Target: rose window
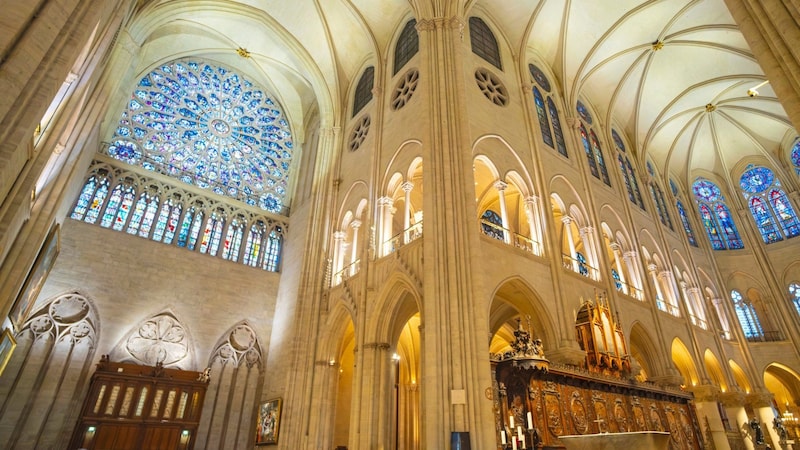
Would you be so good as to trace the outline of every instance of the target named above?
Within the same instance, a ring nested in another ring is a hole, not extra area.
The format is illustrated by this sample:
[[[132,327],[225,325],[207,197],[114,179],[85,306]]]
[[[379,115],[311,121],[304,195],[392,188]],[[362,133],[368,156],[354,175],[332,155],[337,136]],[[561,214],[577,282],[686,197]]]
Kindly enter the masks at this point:
[[[177,61],[158,67],[141,79],[134,91],[106,150],[107,154],[121,161],[176,178],[186,183],[230,197],[272,212],[283,212],[293,149],[293,144],[288,123],[276,101],[246,78],[231,70],[205,62]]]

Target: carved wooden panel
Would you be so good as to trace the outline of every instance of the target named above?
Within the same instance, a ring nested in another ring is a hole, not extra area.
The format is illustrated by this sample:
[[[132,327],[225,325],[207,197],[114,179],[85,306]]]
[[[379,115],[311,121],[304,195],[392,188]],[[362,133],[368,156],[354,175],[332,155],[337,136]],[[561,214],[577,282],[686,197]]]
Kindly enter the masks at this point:
[[[703,448],[701,435],[695,414],[691,394],[679,391],[662,390],[650,384],[633,384],[627,380],[597,379],[584,372],[571,373],[565,370],[551,370],[547,373],[517,369],[500,362],[495,369],[497,380],[499,406],[496,419],[500,429],[509,431],[509,415],[515,416],[515,427],[527,424],[527,414],[531,413],[532,421],[542,448],[564,448],[558,436],[566,435],[644,431],[666,431],[671,433],[670,450],[699,450]]]

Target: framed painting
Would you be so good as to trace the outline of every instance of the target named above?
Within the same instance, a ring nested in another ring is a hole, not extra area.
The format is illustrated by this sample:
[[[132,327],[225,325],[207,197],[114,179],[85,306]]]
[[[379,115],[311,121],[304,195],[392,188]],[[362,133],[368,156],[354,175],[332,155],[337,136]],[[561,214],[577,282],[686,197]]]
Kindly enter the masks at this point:
[[[0,374],[1,376],[5,368],[11,357],[16,346],[16,342],[10,329],[6,327],[0,336]]]
[[[264,402],[259,405],[257,417],[255,445],[277,444],[278,434],[280,425],[282,400],[278,398]]]
[[[60,250],[60,229],[59,224],[55,224],[51,230],[34,263],[18,295],[9,315],[9,317],[15,330],[18,331],[22,328],[23,323],[28,317],[42,287],[47,277],[55,262]]]

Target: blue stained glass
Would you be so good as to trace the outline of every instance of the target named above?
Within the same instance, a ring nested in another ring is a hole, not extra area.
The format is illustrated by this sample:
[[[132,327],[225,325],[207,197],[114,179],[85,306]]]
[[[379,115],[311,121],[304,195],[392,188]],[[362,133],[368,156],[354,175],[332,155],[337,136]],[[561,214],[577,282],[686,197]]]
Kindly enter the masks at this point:
[[[791,283],[789,287],[789,292],[792,299],[793,304],[798,314],[800,314],[800,284],[796,283]]]
[[[578,271],[581,275],[589,277],[589,272],[586,257],[580,252],[576,252],[575,254],[578,265]]]
[[[698,178],[693,185],[693,192],[702,201],[711,202],[722,201],[722,196],[718,187],[712,182],[702,178]]]
[[[622,151],[620,152],[625,152],[626,150],[624,143],[619,135],[616,131],[616,130],[612,129],[612,138],[618,150]]]
[[[725,204],[719,203],[715,206],[718,221],[723,231],[723,236],[729,249],[739,249],[744,248],[743,244],[736,227],[731,217],[730,212]]]
[[[626,157],[625,159],[628,173],[630,179],[632,183],[633,190],[636,197],[636,201],[639,206],[642,210],[646,210],[641,194],[638,184],[637,178],[630,160]]]
[[[608,173],[600,145],[594,130],[590,130],[591,140],[592,146],[594,153],[595,158],[600,171],[601,176],[604,183],[610,186],[611,185]]]
[[[95,193],[86,215],[85,214],[84,222],[95,224],[100,214],[100,209],[104,206],[106,197],[107,197],[109,189],[109,180],[105,178],[101,180],[100,184]]]
[[[636,204],[636,199],[631,183],[625,162],[622,155],[618,154],[617,156],[618,162],[620,168],[621,174],[625,184],[629,199],[632,203]]]
[[[676,204],[683,227],[687,237],[688,242],[693,246],[697,247],[698,245],[695,238],[689,221],[684,207],[679,199]]]
[[[586,155],[590,170],[593,176],[599,179],[600,178],[596,162],[595,161],[592,150],[590,146],[587,133],[585,127],[581,123],[579,130],[581,137],[582,142]]]
[[[76,220],[82,220],[88,209],[89,203],[94,196],[98,182],[97,177],[93,175],[88,179],[83,188],[70,217]]]
[[[282,236],[280,227],[277,227],[276,230],[271,231],[268,237],[264,258],[264,262],[262,268],[269,271],[277,272],[279,268],[282,243]]]
[[[135,206],[127,229],[127,233],[134,235],[138,232],[140,226],[149,202],[149,195],[146,193],[142,193],[137,201]]]
[[[109,146],[107,153],[114,158],[174,177],[193,185],[224,193],[235,192],[232,196],[249,204],[270,205],[272,212],[281,212],[285,192],[279,193],[261,181],[243,180],[249,184],[251,201],[241,197],[242,191],[235,185],[233,190],[222,182],[233,178],[220,176],[222,172],[233,173],[238,165],[251,158],[257,158],[273,145],[284,152],[284,158],[290,160],[292,156],[291,132],[287,120],[273,121],[282,115],[275,101],[266,93],[241,76],[225,68],[195,61],[178,61],[162,65],[140,80],[133,92],[112,141],[118,144]],[[288,180],[289,172],[282,165],[262,175],[278,182]],[[204,151],[210,145],[223,150],[209,155]],[[265,133],[263,117],[270,115],[269,131]],[[277,201],[264,202],[258,200],[268,194]],[[187,165],[171,165],[172,160],[186,160]],[[129,127],[127,116],[141,126]],[[184,152],[176,158],[171,157],[176,152]]]
[[[670,179],[669,182],[672,194],[673,194],[673,196],[677,197],[679,192],[676,184],[673,179]]]
[[[593,120],[591,115],[588,110],[582,102],[579,99],[576,104],[576,108],[577,112],[580,117],[584,121],[589,125],[592,125]]]
[[[745,191],[751,193],[759,193],[765,191],[768,187],[772,185],[774,177],[773,172],[765,167],[754,167],[744,172],[740,179],[740,187]]]
[[[737,291],[733,290],[731,293],[731,298],[734,304],[736,314],[746,338],[758,338],[763,336],[764,332],[759,319],[753,306],[750,302],[743,299],[741,294]]]
[[[156,213],[158,209],[159,201],[158,197],[154,197],[150,202],[145,213],[138,235],[141,237],[146,237],[149,235]]]
[[[553,127],[553,132],[555,139],[558,152],[563,156],[568,157],[565,143],[557,109],[551,97],[547,97],[547,103],[549,116]]]
[[[711,244],[714,250],[725,250],[726,248],[721,238],[712,214],[707,205],[701,204],[699,208],[701,219],[708,235]]]
[[[649,160],[646,163],[646,169],[648,173],[651,177],[655,177],[655,173],[652,165]]]
[[[790,155],[793,166],[794,165],[796,173],[800,176],[800,138],[795,143],[792,150]]]
[[[766,244],[782,241],[784,237],[789,238],[800,235],[800,223],[788,198],[780,186],[780,182],[771,170],[765,167],[757,167],[750,165],[740,178],[740,185],[743,194],[749,205],[751,214],[763,239]]]
[[[533,88],[534,100],[543,141],[552,148],[555,148],[547,115],[545,108],[544,101],[538,88],[534,86]]]
[[[502,219],[499,214],[492,210],[487,210],[481,215],[482,222],[481,227],[484,234],[498,240],[504,240],[504,236]]]
[[[536,83],[540,86],[547,92],[551,92],[551,86],[548,79],[542,71],[536,66],[532,64],[529,64],[529,70],[532,76]]]
[[[618,291],[622,291],[623,285],[622,285],[620,276],[616,269],[611,269],[612,278],[613,278],[615,285],[615,286]]]

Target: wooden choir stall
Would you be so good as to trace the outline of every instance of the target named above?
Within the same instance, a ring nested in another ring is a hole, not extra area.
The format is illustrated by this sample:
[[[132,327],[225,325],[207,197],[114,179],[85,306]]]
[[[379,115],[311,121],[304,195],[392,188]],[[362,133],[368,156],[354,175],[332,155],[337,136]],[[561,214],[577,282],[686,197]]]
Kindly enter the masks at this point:
[[[650,383],[636,381],[631,375],[631,363],[622,331],[601,296],[583,304],[577,314],[576,329],[579,342],[586,354],[585,367],[566,366],[551,364],[545,357],[541,341],[532,337],[520,320],[509,352],[493,355],[495,417],[498,448],[511,450],[524,449],[580,449],[599,450],[617,448],[632,450],[642,449],[699,450],[703,449],[702,436],[696,418],[692,394],[676,388],[667,388]]]

